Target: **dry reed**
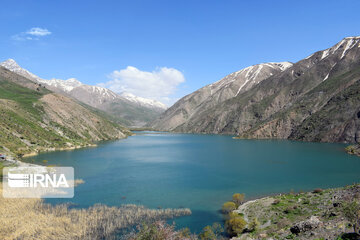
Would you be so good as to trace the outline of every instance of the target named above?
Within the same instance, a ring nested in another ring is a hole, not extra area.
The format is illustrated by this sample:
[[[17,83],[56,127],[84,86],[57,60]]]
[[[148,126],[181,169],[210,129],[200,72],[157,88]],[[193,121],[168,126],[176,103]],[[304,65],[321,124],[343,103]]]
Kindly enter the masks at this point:
[[[86,209],[70,209],[68,205],[64,204],[55,206],[45,203],[40,199],[8,199],[2,197],[2,189],[0,185],[0,238],[5,240],[24,239],[50,240],[53,239],[59,240],[88,239],[94,240],[99,239],[116,239],[118,231],[127,229],[144,222],[149,222],[191,214],[190,209],[148,209],[142,206],[134,205],[123,205],[119,207],[111,207],[103,205],[95,205]]]

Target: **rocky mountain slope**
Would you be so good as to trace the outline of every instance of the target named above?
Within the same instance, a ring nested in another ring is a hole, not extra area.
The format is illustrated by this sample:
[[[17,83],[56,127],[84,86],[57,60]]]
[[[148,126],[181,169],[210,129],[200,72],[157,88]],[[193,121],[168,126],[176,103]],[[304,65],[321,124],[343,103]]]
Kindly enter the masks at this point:
[[[257,84],[271,76],[283,71],[293,65],[289,62],[284,62],[282,63],[267,63],[251,66],[233,73],[214,83],[206,86],[200,89],[195,92],[184,97],[177,102],[163,114],[162,114],[160,118],[151,124],[155,129],[169,130],[173,130],[190,120],[193,116],[201,115],[206,110],[216,106],[220,103],[240,95],[250,89]]]
[[[115,93],[108,89],[98,86],[93,86],[84,84],[73,78],[65,80],[57,79],[46,80],[39,77],[25,69],[21,68],[12,58],[0,63],[0,65],[37,83],[44,85],[49,89],[60,94],[68,96],[100,110],[104,111],[113,116],[118,122],[128,126],[141,126],[153,120],[161,114],[167,107],[163,104],[157,101],[138,97],[131,94],[125,93],[121,95]]]
[[[33,152],[88,146],[97,141],[124,138],[131,133],[127,129],[113,122],[103,113],[94,110],[84,104],[82,105],[70,98],[53,92],[49,90],[40,84],[32,81],[5,68],[0,67],[0,142],[0,152],[7,152],[21,155]]]
[[[347,142],[355,142],[359,140],[360,108],[359,100],[360,68],[360,37],[350,37],[344,39],[329,49],[319,51],[296,63],[265,77],[262,81],[256,82],[249,88],[245,89],[224,101],[219,100],[211,106],[202,107],[202,110],[191,114],[180,106],[193,105],[195,96],[199,96],[202,89],[181,99],[152,124],[155,128],[185,132],[235,134],[245,138],[276,138],[312,141]],[[186,121],[179,121],[176,119],[183,119],[187,113]],[[174,121],[181,124],[173,124]]]

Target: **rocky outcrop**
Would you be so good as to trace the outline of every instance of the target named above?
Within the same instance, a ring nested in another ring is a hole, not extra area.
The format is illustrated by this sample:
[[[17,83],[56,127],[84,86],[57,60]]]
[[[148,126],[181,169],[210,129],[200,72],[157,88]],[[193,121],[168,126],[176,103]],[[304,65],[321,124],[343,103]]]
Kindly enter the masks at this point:
[[[310,218],[304,221],[297,223],[292,227],[290,229],[291,232],[295,234],[303,233],[309,231],[313,230],[323,225],[321,221],[315,216],[311,216]]]
[[[237,237],[232,239],[240,240],[259,239],[295,239],[304,240],[327,239],[338,239],[339,237],[353,234],[353,229],[350,220],[346,217],[345,210],[347,204],[359,199],[360,189],[360,185],[356,184],[341,188],[331,189],[327,189],[320,191],[317,189],[311,192],[282,194],[253,200],[247,202],[240,206],[234,212],[242,215],[248,223],[253,219],[257,219],[260,224],[255,231],[250,231],[246,230]]]
[[[360,156],[360,145],[358,144],[354,144],[356,145],[351,145],[345,148],[346,151],[350,154],[351,154],[355,155]]]

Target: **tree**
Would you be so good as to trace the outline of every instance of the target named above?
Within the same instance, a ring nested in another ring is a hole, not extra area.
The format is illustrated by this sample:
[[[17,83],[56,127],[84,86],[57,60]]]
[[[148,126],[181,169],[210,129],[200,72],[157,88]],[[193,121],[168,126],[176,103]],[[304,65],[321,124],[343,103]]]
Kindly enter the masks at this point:
[[[222,232],[223,234],[224,230],[220,223],[215,222],[214,224],[213,222],[212,229],[216,236],[219,236]]]
[[[216,236],[211,226],[206,226],[202,231],[199,236],[201,240],[216,240],[217,237]]]
[[[222,232],[223,234],[224,229],[222,228],[221,224],[215,222],[212,226],[206,226],[202,231],[199,236],[201,240],[209,240],[222,239],[220,236]]]
[[[227,214],[231,212],[236,209],[236,204],[233,202],[225,202],[222,207],[222,209],[223,213]]]
[[[233,193],[232,200],[236,205],[237,207],[244,203],[245,195],[246,194],[235,193],[234,195]]]
[[[352,225],[355,233],[359,233],[360,212],[360,204],[356,201],[355,200],[351,202],[344,205],[343,209],[344,215],[347,219]]]
[[[240,234],[244,231],[245,228],[247,223],[241,215],[233,212],[228,215],[228,219],[225,224],[227,231],[231,236],[236,236]]]

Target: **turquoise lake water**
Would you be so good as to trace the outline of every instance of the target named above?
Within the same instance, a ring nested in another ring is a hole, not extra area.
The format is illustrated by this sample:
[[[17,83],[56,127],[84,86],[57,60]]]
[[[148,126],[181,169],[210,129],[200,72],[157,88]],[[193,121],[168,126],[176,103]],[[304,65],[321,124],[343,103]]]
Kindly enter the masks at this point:
[[[275,140],[236,140],[229,136],[138,132],[137,135],[123,140],[101,143],[98,147],[75,150],[46,153],[26,159],[39,163],[47,159],[49,165],[74,166],[76,179],[84,179],[85,183],[75,188],[75,197],[71,199],[50,199],[45,201],[52,203],[72,202],[81,207],[87,207],[96,203],[101,203],[115,206],[128,203],[140,204],[152,208],[171,208],[186,207],[192,209],[193,215],[176,219],[175,221],[179,227],[188,227],[193,231],[199,232],[203,227],[214,222],[222,222],[222,217],[219,211],[224,202],[231,199],[232,194],[237,192],[244,193],[248,199],[276,193],[295,191],[307,191],[317,188],[339,187],[356,182],[360,182],[360,158],[344,153],[345,144],[310,143]]]

